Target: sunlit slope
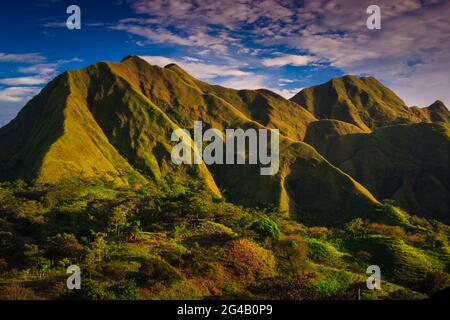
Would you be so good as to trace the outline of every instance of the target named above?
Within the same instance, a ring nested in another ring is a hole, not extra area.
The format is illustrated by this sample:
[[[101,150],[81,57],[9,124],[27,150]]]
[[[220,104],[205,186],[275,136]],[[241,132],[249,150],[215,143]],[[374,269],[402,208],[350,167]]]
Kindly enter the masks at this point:
[[[55,182],[63,178],[78,176],[94,177],[101,176],[119,183],[127,183],[127,178],[132,177],[136,180],[144,180],[142,176],[134,170],[109,142],[98,125],[74,86],[71,73],[64,73],[49,84],[40,94],[30,101],[14,120],[0,130],[0,138],[2,177],[12,179],[20,178],[42,182]]]
[[[121,63],[110,63],[111,67],[131,83],[163,110],[174,117],[180,125],[187,126],[192,125],[193,119],[200,119],[211,124],[213,128],[235,127],[237,121],[254,121],[266,127],[279,129],[283,135],[296,140],[301,140],[304,136],[308,124],[316,119],[312,114],[295,103],[267,90],[236,90],[208,84],[192,77],[177,65],[173,64],[162,68],[155,66],[151,66],[139,57],[132,56],[127,58]]]
[[[365,77],[359,78],[351,75],[342,77],[335,78],[326,83],[316,86],[304,89],[291,99],[293,101],[303,106],[315,115],[318,119],[334,119],[339,120],[353,124],[365,131],[369,131],[374,128],[392,125],[434,121],[435,114],[442,114],[443,110],[436,111],[419,111],[415,109],[407,107],[403,100],[398,97],[395,93],[373,77]],[[432,112],[433,117],[429,116]]]

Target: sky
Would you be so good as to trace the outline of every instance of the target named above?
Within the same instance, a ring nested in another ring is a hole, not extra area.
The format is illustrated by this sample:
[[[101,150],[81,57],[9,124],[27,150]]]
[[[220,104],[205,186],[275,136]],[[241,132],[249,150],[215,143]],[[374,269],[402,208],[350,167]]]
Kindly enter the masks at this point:
[[[374,76],[396,92],[410,106],[427,106],[439,99],[450,107],[450,0],[253,0],[95,0],[33,0],[2,1],[0,15],[0,127],[13,119],[19,110],[53,78],[66,70],[79,69],[100,61],[119,61],[127,55],[139,55],[150,63],[162,66],[171,63],[177,63],[194,76],[208,82],[238,89],[251,89],[266,88],[289,98],[303,88],[322,83],[334,77],[350,74],[361,76]],[[69,30],[65,24],[70,14],[66,13],[68,5],[78,5],[81,10],[81,30]],[[381,29],[369,30],[366,25],[368,7],[374,3],[381,8]]]

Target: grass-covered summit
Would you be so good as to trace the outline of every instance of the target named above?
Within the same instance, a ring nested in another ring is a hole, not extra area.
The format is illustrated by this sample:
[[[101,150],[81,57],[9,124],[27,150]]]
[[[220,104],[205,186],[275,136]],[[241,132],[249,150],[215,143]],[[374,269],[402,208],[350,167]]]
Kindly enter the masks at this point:
[[[411,108],[407,107],[404,101],[391,90],[383,85],[382,83],[373,77],[358,77],[347,75],[347,76],[335,78],[326,83],[316,86],[304,89],[292,98],[291,100],[303,106],[312,113],[319,119],[332,119],[339,120],[353,124],[368,132],[372,129],[389,125],[405,124],[423,122],[431,122],[440,121],[449,122],[450,117],[450,113],[440,100],[427,108]]]

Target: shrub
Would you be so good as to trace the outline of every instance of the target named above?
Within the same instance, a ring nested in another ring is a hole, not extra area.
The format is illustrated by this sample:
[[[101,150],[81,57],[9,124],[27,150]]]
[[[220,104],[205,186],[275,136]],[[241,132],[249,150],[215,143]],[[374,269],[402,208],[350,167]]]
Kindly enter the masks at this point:
[[[372,256],[369,252],[362,250],[360,250],[354,254],[355,258],[363,262],[369,262],[371,260]]]
[[[309,249],[309,256],[313,261],[321,263],[325,263],[332,266],[339,265],[342,254],[333,246],[330,243],[318,240],[314,238],[306,238],[305,240],[308,245]]]
[[[280,261],[279,268],[281,267],[281,261],[285,261],[286,267],[283,268],[283,273],[287,273],[296,275],[297,274],[305,273],[305,271],[309,269],[309,261],[308,256],[309,252],[309,248],[304,239],[298,236],[290,236],[280,241],[277,245],[277,255]]]
[[[371,223],[367,225],[367,229],[370,233],[383,235],[403,239],[407,236],[405,232],[401,227],[397,226],[391,226],[383,224],[375,223]]]
[[[247,279],[271,277],[275,275],[275,268],[276,266],[275,259],[271,251],[264,249],[254,242],[246,239],[241,239],[239,240],[234,240],[230,242],[227,252],[228,253],[227,258],[231,264],[232,268],[237,272],[239,276],[249,278]]]
[[[250,291],[258,296],[258,298],[272,300],[311,300],[320,298],[317,292],[313,287],[312,282],[314,278],[314,274],[307,274],[303,275],[298,275],[290,278],[282,277],[277,277],[272,279],[268,279],[264,281],[259,285],[254,286],[250,288]]]
[[[71,258],[76,260],[80,259],[83,251],[83,247],[78,241],[75,235],[71,234],[64,233],[62,234],[58,234],[55,236],[47,238],[47,242],[46,251],[48,256],[52,259],[60,260],[64,258]]]
[[[346,272],[342,271],[328,271],[325,278],[318,282],[314,284],[314,286],[318,292],[326,297],[331,297],[338,296],[347,289],[352,282],[352,280]]]
[[[264,218],[252,224],[251,229],[255,230],[257,233],[263,237],[268,237],[272,239],[276,239],[276,240],[280,239],[282,234],[276,222],[271,219],[267,217]]]
[[[116,283],[109,287],[116,300],[136,300],[140,299],[140,297],[139,290],[134,281],[127,280],[123,280]]]
[[[443,272],[439,271],[434,271],[436,272],[429,272],[427,273],[425,278],[423,288],[424,286],[423,291],[430,295],[431,295],[446,288],[450,286],[450,279],[449,275]]]
[[[355,237],[360,237],[366,235],[366,229],[364,220],[360,218],[356,218],[351,221],[344,226],[344,229],[348,235]]]
[[[0,300],[31,300],[36,298],[35,294],[31,289],[27,288],[24,287],[19,284],[15,283],[11,283],[13,284],[8,284],[3,288],[0,291]]]
[[[307,229],[306,233],[309,237],[325,240],[331,235],[331,231],[328,228],[324,227],[311,227]]]
[[[137,281],[140,286],[147,287],[159,282],[163,282],[164,284],[169,285],[182,279],[181,278],[180,274],[169,264],[165,261],[158,258],[151,258],[142,262],[137,275]]]

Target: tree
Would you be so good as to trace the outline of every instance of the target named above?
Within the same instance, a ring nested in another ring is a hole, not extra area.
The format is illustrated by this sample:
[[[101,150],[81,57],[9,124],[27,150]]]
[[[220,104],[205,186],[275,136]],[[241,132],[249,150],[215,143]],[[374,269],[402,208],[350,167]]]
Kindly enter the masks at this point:
[[[46,248],[47,255],[52,259],[60,260],[66,258],[77,260],[80,258],[83,251],[83,247],[78,241],[74,234],[62,233],[64,234],[57,234],[56,236],[50,237],[46,240],[48,244]]]
[[[120,205],[116,207],[115,207],[109,219],[108,224],[110,228],[110,229],[114,230],[116,236],[119,236],[120,226],[121,226],[125,225],[127,221],[127,217],[130,211],[129,207],[128,207],[124,205]]]
[[[90,277],[95,272],[100,265],[103,260],[106,253],[107,245],[107,241],[105,240],[106,234],[102,233],[93,233],[94,239],[91,243],[90,248],[88,248],[84,260],[84,265],[85,265]]]

